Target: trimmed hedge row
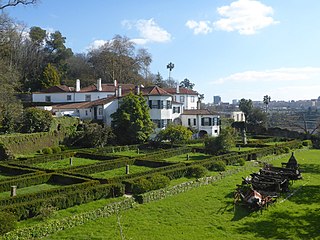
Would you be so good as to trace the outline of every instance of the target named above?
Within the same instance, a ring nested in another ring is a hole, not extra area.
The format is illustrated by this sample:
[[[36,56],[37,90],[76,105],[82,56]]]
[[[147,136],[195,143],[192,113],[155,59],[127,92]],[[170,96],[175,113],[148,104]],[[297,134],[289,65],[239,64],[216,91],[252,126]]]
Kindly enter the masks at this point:
[[[129,198],[131,199],[126,199],[122,201],[109,204],[99,209],[75,215],[61,219],[52,219],[48,221],[41,223],[31,227],[19,229],[8,233],[3,236],[3,240],[16,240],[14,239],[26,240],[45,237],[58,231],[65,230],[77,226],[81,225],[89,221],[93,221],[100,218],[104,217],[108,217],[114,214],[131,208],[134,206],[135,202],[133,198]]]
[[[44,198],[54,197],[61,194],[72,193],[72,192],[87,188],[99,184],[99,181],[95,181],[91,180],[86,182],[70,185],[65,186],[53,189],[51,189],[39,192],[28,194],[19,195],[19,188],[18,191],[18,195],[14,197],[9,197],[4,199],[0,199],[0,208],[9,205],[25,202],[30,202],[37,199]]]
[[[19,188],[29,187],[29,186],[42,184],[45,183],[61,184],[66,185],[81,183],[87,181],[88,179],[77,177],[60,174],[47,173],[41,172],[36,172],[34,175],[21,177],[22,178],[10,179],[6,181],[0,182],[0,192],[10,191],[11,187],[12,186],[16,186]]]
[[[185,154],[189,152],[191,152],[192,148],[187,146],[182,146],[184,147],[178,147],[176,148],[163,150],[155,152],[156,153],[149,154],[145,156],[139,157],[139,159],[144,160],[161,160],[163,159],[172,157],[178,155]]]
[[[185,182],[175,186],[161,189],[153,191],[138,195],[135,197],[137,202],[141,204],[166,198],[167,197],[171,196],[188,191],[192,189],[211,184],[212,183],[225,177],[241,171],[244,171],[251,168],[250,166],[248,167],[243,167],[236,169],[220,173],[220,175],[200,178],[193,181]]]
[[[0,164],[0,174],[3,173],[7,174],[11,176],[21,175],[26,174],[34,173],[35,171],[31,169],[29,169],[13,166],[6,165],[4,164]]]
[[[13,213],[19,220],[30,218],[37,216],[40,212],[42,207],[50,205],[59,209],[65,209],[73,206],[82,204],[97,200],[104,198],[117,197],[124,195],[124,189],[123,185],[119,184],[102,184],[100,185],[96,185],[83,189],[58,195],[58,196],[39,199],[27,202],[18,203],[7,206],[2,207],[1,210]]]
[[[75,151],[67,151],[63,152],[55,154],[43,155],[30,158],[19,158],[19,159],[14,161],[10,161],[9,164],[27,165],[31,165],[35,164],[42,163],[59,160],[61,159],[73,157],[77,154],[76,153]]]
[[[45,132],[25,134],[16,134],[4,135],[0,136],[0,143],[3,143],[4,147],[14,154],[23,154],[32,153],[37,151],[46,147],[58,146],[60,142],[64,140],[67,135],[66,133],[61,131],[60,132],[54,131],[56,132]]]

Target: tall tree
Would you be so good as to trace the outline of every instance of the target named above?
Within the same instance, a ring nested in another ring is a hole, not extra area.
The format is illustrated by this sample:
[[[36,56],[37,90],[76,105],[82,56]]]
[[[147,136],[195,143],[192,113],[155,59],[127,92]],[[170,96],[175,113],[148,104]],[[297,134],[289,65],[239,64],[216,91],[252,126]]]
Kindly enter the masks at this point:
[[[251,99],[248,100],[243,98],[239,101],[239,109],[244,113],[245,117],[245,122],[247,121],[248,117],[251,113],[253,108],[253,104]]]
[[[266,110],[265,108],[266,114],[268,111],[268,107],[271,100],[271,97],[267,95],[266,94],[263,98],[263,102],[266,106]]]
[[[121,99],[120,105],[116,112],[111,115],[112,119],[111,125],[119,143],[122,144],[132,144],[141,143],[147,140],[153,131],[154,125],[150,118],[149,109],[145,99],[142,95],[135,95],[131,93]]]
[[[216,155],[224,153],[227,153],[231,148],[235,146],[235,138],[233,134],[233,129],[229,127],[228,127],[224,129],[223,129],[218,137],[214,137],[208,138],[205,140],[205,148],[208,153]]]
[[[42,81],[41,81],[43,89],[44,88],[48,88],[53,86],[60,85],[60,76],[57,70],[54,66],[49,63],[45,68],[43,74]]]
[[[52,123],[53,118],[51,112],[44,110],[31,107],[33,108],[26,108],[23,114],[22,125],[22,132],[28,133],[41,132],[45,132],[49,131],[50,128]]]
[[[191,82],[190,81],[189,79],[185,78],[184,80],[180,82],[180,87],[185,87],[183,88],[191,89],[192,90],[195,84]]]

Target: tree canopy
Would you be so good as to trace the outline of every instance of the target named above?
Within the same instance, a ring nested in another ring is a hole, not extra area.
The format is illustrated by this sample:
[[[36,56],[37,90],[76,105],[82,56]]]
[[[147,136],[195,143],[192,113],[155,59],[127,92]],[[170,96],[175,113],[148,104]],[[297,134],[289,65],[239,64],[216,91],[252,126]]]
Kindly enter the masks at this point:
[[[188,129],[188,128],[181,125],[177,125],[171,124],[166,127],[166,128],[161,130],[157,135],[157,140],[162,141],[169,141],[172,145],[175,143],[182,142],[190,139],[192,135],[192,131]]]
[[[228,152],[231,148],[235,146],[234,136],[233,134],[233,130],[231,127],[227,127],[229,128],[222,129],[220,135],[217,137],[210,137],[205,140],[205,148],[208,153],[215,155],[223,154]]]
[[[195,84],[191,82],[190,81],[189,79],[185,78],[184,80],[180,82],[180,87],[185,87],[183,88],[191,89],[192,90]]]
[[[52,122],[53,118],[51,112],[44,110],[32,107],[33,108],[28,108],[24,111],[22,121],[22,131],[26,133],[42,132],[46,132],[50,129]]]
[[[149,139],[150,134],[153,133],[154,125],[151,119],[150,120],[149,108],[146,101],[142,95],[136,95],[131,92],[123,98],[119,100],[119,107],[116,112],[111,115],[112,119],[111,128],[112,126],[113,131],[117,138],[117,141],[121,144],[133,144],[140,143],[144,142]]]

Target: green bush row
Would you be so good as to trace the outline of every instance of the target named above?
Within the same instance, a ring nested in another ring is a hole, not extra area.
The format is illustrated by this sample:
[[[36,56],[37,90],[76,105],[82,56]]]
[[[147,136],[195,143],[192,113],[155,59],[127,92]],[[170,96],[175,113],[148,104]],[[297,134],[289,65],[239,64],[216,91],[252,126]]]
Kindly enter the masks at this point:
[[[57,146],[65,139],[68,134],[64,132],[60,131],[53,132],[45,132],[25,134],[16,134],[4,135],[0,136],[0,143],[3,143],[4,147],[13,154],[23,154],[32,153],[47,147]]]
[[[122,201],[109,204],[101,208],[91,211],[75,215],[61,219],[52,219],[46,222],[41,223],[31,227],[24,228],[18,229],[14,231],[8,233],[3,236],[3,240],[13,240],[18,239],[23,240],[36,239],[45,237],[58,231],[65,230],[77,226],[81,225],[89,221],[93,221],[99,218],[108,217],[114,214],[124,210],[132,208],[135,202],[133,198],[129,198],[131,199],[126,199]]]
[[[0,199],[0,208],[6,206],[18,203],[29,202],[39,199],[53,197],[58,196],[62,194],[66,194],[71,193],[75,191],[82,190],[91,187],[91,186],[99,184],[99,181],[92,181],[92,180],[86,182],[64,186],[62,186],[58,188],[51,189],[39,192],[27,194],[19,195],[19,189],[17,189],[17,196],[13,197],[3,198],[5,199]]]
[[[2,164],[0,164],[0,173],[4,173],[11,176],[15,176],[20,175],[34,173],[35,171],[35,170],[23,168],[17,166],[13,166]]]
[[[76,152],[72,151],[67,151],[63,152],[54,154],[47,155],[43,155],[30,158],[19,158],[18,160],[14,161],[10,161],[10,164],[13,163],[21,165],[31,165],[35,164],[48,162],[52,161],[56,161],[62,159],[73,157],[75,156]]]
[[[162,150],[162,149],[151,154],[148,154],[145,156],[140,157],[139,159],[144,160],[163,160],[163,159],[172,157],[178,155],[185,154],[189,152],[191,152],[192,148],[187,146],[182,146],[184,147],[180,147],[168,149]]]
[[[78,205],[105,198],[118,197],[124,195],[124,189],[123,185],[117,184],[102,184],[100,185],[96,185],[83,189],[71,192],[60,194],[54,197],[49,197],[21,203],[12,204],[8,206],[1,207],[0,210],[13,213],[17,218],[17,219],[21,220],[34,217],[41,213],[41,208],[44,206],[51,206],[60,209],[65,209],[73,206]]]

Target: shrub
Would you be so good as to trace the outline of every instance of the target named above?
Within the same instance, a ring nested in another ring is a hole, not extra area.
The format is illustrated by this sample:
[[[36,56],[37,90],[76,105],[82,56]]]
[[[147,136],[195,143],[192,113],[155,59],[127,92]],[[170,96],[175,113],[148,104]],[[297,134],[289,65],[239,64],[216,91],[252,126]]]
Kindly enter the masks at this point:
[[[51,148],[53,153],[60,153],[61,152],[61,148],[58,146],[53,147]]]
[[[52,154],[53,152],[54,151],[50,148],[49,147],[42,149],[42,153],[45,154]]]
[[[205,167],[201,166],[191,166],[193,167],[189,168],[188,172],[188,176],[191,177],[200,178],[205,176],[207,172],[207,169]]]
[[[132,185],[132,190],[134,194],[139,194],[147,192],[151,190],[151,182],[145,178],[140,178],[136,180]]]
[[[220,160],[214,162],[213,163],[209,168],[210,171],[225,171],[226,169],[226,165],[224,161]]]
[[[159,174],[155,174],[148,180],[151,182],[151,186],[152,190],[154,190],[167,187],[170,183],[170,179],[166,176]]]
[[[2,235],[15,229],[17,224],[17,220],[15,216],[13,214],[6,212],[0,212],[0,235]]]
[[[285,153],[289,153],[291,151],[289,147],[285,147],[284,150]]]
[[[303,142],[302,140],[302,145],[306,147],[310,146],[311,144],[311,140],[304,140]]]
[[[240,158],[238,159],[237,160],[237,164],[240,166],[244,166],[246,161],[244,158]]]
[[[51,204],[47,204],[45,205],[41,207],[40,207],[38,216],[36,217],[42,220],[48,219],[50,217],[54,215],[54,214],[58,209],[59,208],[52,206]]]

